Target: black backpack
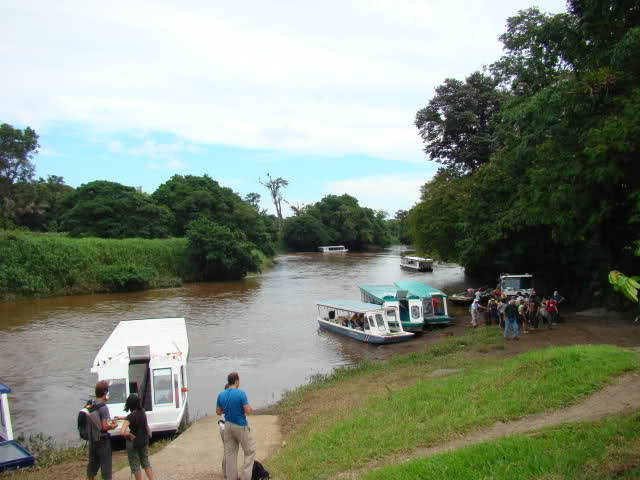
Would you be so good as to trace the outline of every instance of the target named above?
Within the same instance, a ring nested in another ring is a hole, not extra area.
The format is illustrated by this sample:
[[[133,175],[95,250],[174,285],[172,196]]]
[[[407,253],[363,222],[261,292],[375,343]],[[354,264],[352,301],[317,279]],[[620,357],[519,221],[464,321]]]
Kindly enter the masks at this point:
[[[259,480],[270,479],[270,475],[269,473],[259,461],[255,460],[253,466],[252,475],[251,479],[254,480]]]

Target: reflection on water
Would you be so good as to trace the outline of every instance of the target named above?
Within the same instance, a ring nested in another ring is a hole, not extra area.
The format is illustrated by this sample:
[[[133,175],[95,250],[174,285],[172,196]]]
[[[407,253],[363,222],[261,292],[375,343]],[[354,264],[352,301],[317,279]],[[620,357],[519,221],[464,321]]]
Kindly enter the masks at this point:
[[[260,408],[277,401],[283,392],[303,383],[313,374],[325,373],[338,366],[354,364],[361,359],[377,359],[397,346],[372,346],[319,330],[317,326],[315,301],[328,298],[359,299],[358,284],[391,283],[398,280],[419,280],[442,289],[448,293],[462,289],[465,281],[462,269],[455,265],[437,264],[432,273],[409,272],[399,268],[400,249],[371,253],[325,254],[316,253],[278,255],[275,265],[266,273],[240,281],[190,284],[180,288],[123,294],[109,294],[0,302],[0,379],[13,389],[11,409],[15,433],[25,433],[41,431],[70,439],[76,438],[75,419],[82,402],[91,394],[96,377],[89,372],[96,353],[119,321],[148,318],[182,317],[186,319],[190,342],[190,416],[214,413],[216,393],[224,387],[227,373],[236,370],[254,408]]]

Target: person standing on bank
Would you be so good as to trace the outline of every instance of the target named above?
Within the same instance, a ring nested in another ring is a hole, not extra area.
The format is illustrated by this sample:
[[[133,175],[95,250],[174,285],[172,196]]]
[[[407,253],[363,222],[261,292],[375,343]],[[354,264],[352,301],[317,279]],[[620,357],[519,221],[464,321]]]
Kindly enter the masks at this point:
[[[95,398],[91,405],[94,410],[98,412],[100,419],[100,441],[89,442],[87,473],[87,480],[93,480],[100,469],[103,480],[112,480],[112,457],[110,436],[108,432],[116,427],[115,421],[111,420],[109,410],[106,404],[108,399],[109,384],[104,380],[98,382],[95,387]]]
[[[129,395],[126,401],[124,410],[130,412],[123,423],[120,432],[122,436],[126,438],[126,447],[128,459],[131,471],[136,480],[142,480],[142,469],[144,469],[148,480],[153,480],[153,473],[149,459],[149,453],[148,449],[149,441],[149,429],[145,410],[143,408],[139,397],[136,393]]]
[[[239,389],[240,381],[238,372],[233,372],[228,375],[228,382],[229,388],[218,394],[216,410],[217,415],[225,414],[224,444],[226,479],[238,479],[237,462],[238,447],[242,446],[245,459],[239,478],[243,480],[251,480],[255,455],[255,441],[245,416],[252,411],[245,392]]]

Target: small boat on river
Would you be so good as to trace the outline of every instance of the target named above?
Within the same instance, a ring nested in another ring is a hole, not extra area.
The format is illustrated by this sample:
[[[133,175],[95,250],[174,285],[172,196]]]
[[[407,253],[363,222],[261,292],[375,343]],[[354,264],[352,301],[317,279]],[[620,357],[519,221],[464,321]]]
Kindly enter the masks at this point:
[[[420,272],[433,270],[433,260],[429,258],[426,258],[414,256],[403,256],[400,260],[400,267],[404,269],[416,271]]]
[[[494,292],[492,289],[484,287],[484,288],[473,289],[469,289],[463,292],[451,295],[447,298],[451,301],[458,304],[467,305],[472,303],[475,297],[478,292],[480,293],[480,299],[485,300],[491,296]]]
[[[318,315],[317,320],[321,328],[367,343],[378,344],[386,344],[402,342],[411,339],[414,334],[410,332],[405,332],[399,320],[399,315],[397,307],[383,307],[379,305],[355,301],[338,300],[317,301]]]
[[[398,288],[407,291],[409,295],[416,295],[422,302],[422,308],[425,325],[448,325],[450,322],[450,317],[448,313],[447,300],[447,295],[443,292],[431,286],[420,282],[410,281],[394,282],[394,285]]]
[[[91,371],[97,374],[99,380],[106,380],[109,384],[109,399],[107,403],[111,417],[123,417],[127,414],[124,410],[126,398],[133,393],[138,394],[142,400],[151,432],[177,432],[185,419],[188,399],[187,364],[189,353],[189,342],[184,318],[165,318],[127,321],[122,321],[118,324],[95,357]],[[112,436],[119,435],[119,428],[111,431]]]
[[[339,245],[335,246],[322,246],[318,247],[319,251],[323,253],[343,253],[348,252],[348,248],[347,250],[343,245]]]
[[[34,456],[22,445],[14,439],[9,407],[9,401],[8,396],[11,390],[7,385],[0,383],[0,471],[29,467],[33,465],[35,461]]]
[[[425,324],[422,311],[422,302],[418,296],[414,295],[408,295],[408,291],[400,289],[394,285],[360,285],[361,300],[364,302],[390,307],[398,308],[403,329],[406,331],[417,332],[423,332]]]

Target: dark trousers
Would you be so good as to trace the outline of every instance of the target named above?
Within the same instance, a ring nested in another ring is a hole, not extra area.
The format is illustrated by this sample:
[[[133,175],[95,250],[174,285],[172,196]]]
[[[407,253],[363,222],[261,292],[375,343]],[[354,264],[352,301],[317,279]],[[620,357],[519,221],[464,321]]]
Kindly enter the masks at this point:
[[[112,480],[112,459],[111,442],[109,437],[106,437],[97,442],[90,443],[88,456],[87,477],[95,477],[99,469],[103,480]]]

